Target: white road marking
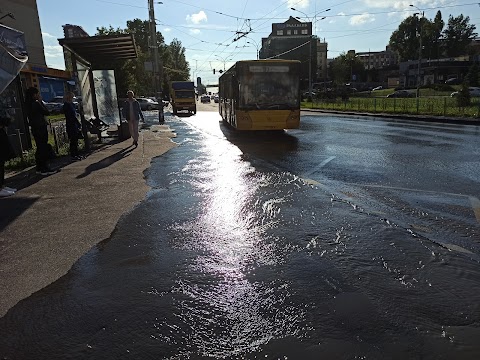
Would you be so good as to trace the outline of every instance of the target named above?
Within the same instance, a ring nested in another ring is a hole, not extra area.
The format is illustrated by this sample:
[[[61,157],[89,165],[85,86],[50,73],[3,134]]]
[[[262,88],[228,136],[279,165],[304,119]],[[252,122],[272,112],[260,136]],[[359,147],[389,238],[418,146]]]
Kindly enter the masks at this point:
[[[478,198],[471,196],[470,197],[470,201],[474,212],[478,222],[480,223],[480,201]]]
[[[305,175],[307,177],[311,175],[325,166],[331,161],[336,158],[334,157],[336,156],[332,156],[326,159],[318,165]]]

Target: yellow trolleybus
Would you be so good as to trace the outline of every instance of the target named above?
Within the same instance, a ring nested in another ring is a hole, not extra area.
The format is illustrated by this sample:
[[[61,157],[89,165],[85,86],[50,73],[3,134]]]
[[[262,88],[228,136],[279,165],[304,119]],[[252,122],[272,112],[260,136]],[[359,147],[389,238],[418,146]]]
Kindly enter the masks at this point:
[[[300,62],[293,60],[252,60],[237,62],[219,78],[219,110],[222,120],[238,130],[267,130],[294,129],[299,127],[300,119]]]

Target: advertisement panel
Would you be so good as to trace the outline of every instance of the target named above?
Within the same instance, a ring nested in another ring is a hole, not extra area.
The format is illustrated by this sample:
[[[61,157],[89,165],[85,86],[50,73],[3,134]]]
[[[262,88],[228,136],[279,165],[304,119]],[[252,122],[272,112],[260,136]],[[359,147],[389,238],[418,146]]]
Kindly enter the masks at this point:
[[[115,79],[114,70],[94,70],[93,73],[94,82],[99,118],[104,122],[110,125],[120,125],[120,115],[118,107]]]
[[[78,83],[80,87],[80,90],[82,98],[82,108],[85,119],[89,120],[95,117],[93,107],[93,96],[90,85],[89,75],[90,69],[86,66],[81,63],[82,62],[77,61],[77,71]]]
[[[25,65],[28,59],[25,40],[24,33],[0,24],[0,93],[2,93],[18,74]]]

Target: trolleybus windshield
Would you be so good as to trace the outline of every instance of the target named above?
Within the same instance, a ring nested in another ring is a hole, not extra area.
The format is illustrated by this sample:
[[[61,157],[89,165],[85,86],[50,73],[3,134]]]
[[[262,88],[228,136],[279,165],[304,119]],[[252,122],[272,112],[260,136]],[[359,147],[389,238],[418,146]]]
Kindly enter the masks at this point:
[[[277,65],[249,65],[240,70],[239,83],[239,97],[240,104],[239,108],[246,109],[280,109],[290,110],[299,108],[299,83],[298,74],[295,73],[294,68],[287,64]]]

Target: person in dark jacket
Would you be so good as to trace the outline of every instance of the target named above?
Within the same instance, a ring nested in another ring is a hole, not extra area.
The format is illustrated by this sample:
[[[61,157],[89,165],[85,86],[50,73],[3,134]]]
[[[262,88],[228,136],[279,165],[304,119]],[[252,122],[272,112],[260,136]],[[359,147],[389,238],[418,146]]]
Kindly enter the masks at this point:
[[[123,114],[127,121],[129,126],[130,133],[133,139],[133,144],[136,148],[138,146],[139,128],[138,130],[139,122],[140,117],[144,121],[144,117],[139,103],[134,97],[134,92],[130,90],[127,93],[128,98],[125,102],[123,109]]]
[[[41,99],[38,88],[31,87],[27,89],[25,97],[25,105],[31,131],[35,141],[37,149],[35,155],[37,173],[43,175],[49,175],[55,173],[48,165],[48,161],[50,157],[51,148],[48,142],[48,136],[47,123],[45,117],[49,112]]]
[[[9,140],[7,133],[5,131],[10,122],[9,118],[0,115],[0,197],[5,197],[13,195],[16,191],[16,189],[9,187],[5,186],[5,162],[13,158],[15,154]]]
[[[75,107],[73,103],[74,94],[71,92],[67,92],[65,95],[65,101],[63,105],[63,113],[65,114],[66,124],[66,129],[70,144],[70,154],[73,160],[80,160],[83,158],[79,155],[78,146],[78,141],[81,137],[81,125],[77,117],[77,113]]]

